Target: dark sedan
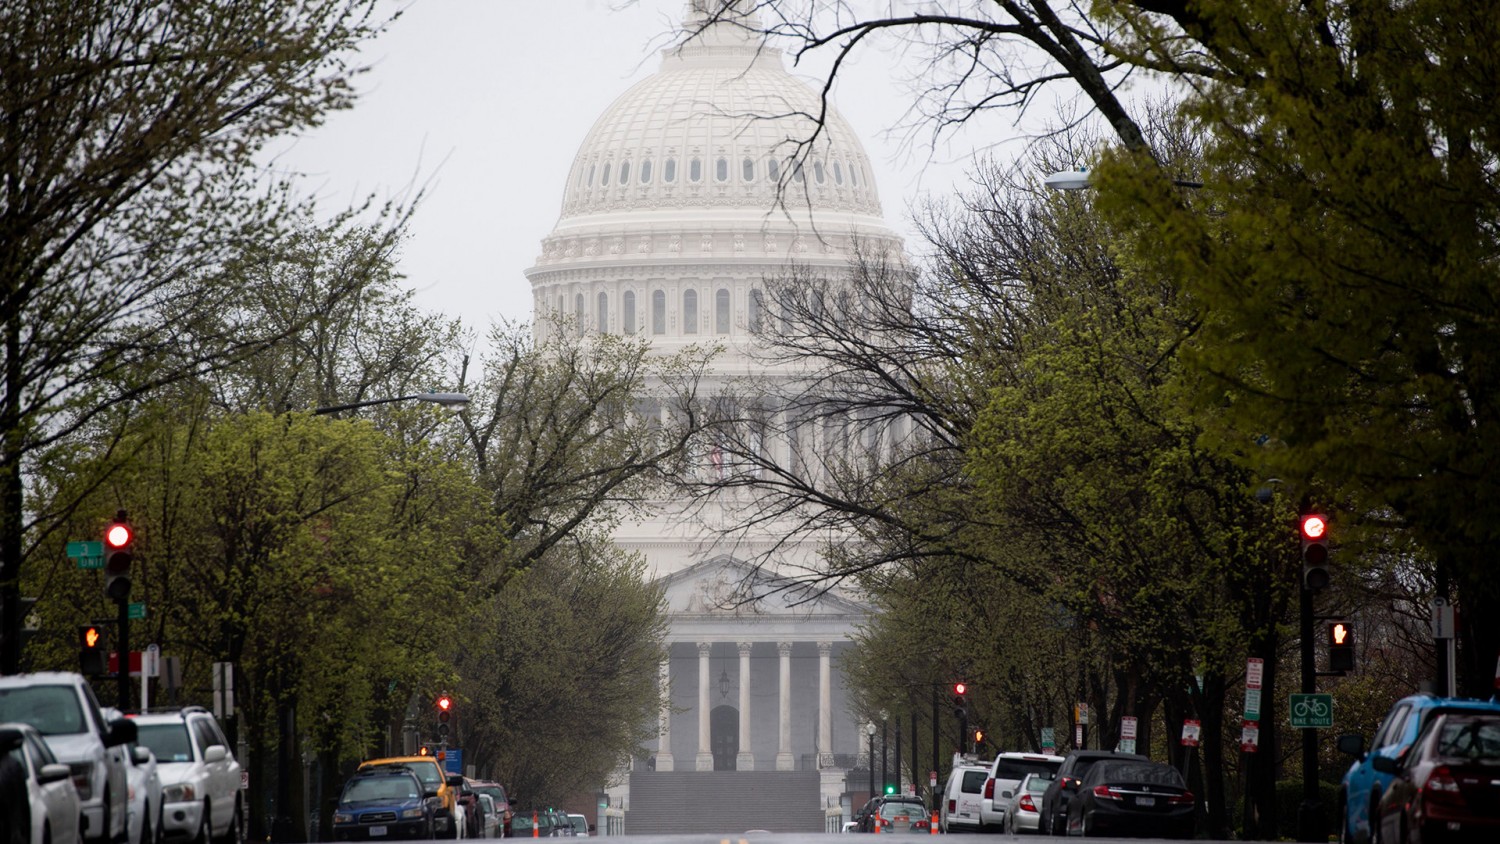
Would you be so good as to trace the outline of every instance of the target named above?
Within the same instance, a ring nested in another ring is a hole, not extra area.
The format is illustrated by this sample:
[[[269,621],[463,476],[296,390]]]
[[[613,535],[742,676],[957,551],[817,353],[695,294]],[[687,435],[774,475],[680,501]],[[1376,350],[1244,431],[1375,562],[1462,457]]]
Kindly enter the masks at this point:
[[[1421,844],[1434,841],[1500,841],[1500,714],[1449,712],[1432,720],[1403,759],[1374,757],[1375,770],[1395,775],[1379,803],[1380,841],[1395,844]]]
[[[1195,798],[1176,769],[1164,764],[1140,760],[1101,760],[1089,768],[1068,807],[1066,826],[1067,833],[1087,836],[1129,836],[1140,835],[1171,838],[1189,838],[1193,837]]]

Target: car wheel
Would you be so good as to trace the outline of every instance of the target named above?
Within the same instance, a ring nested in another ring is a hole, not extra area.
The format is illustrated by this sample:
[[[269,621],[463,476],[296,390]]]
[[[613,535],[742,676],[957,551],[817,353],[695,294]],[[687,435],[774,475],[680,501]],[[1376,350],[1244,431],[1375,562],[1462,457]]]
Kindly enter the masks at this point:
[[[202,809],[202,813],[198,833],[193,839],[194,844],[212,844],[210,817],[210,807],[206,802]]]
[[[1367,844],[1380,844],[1382,836],[1381,823],[1381,819],[1379,813],[1379,801],[1372,796],[1372,798],[1368,812],[1368,819],[1369,833],[1367,839]]]
[[[149,806],[142,820],[142,828],[140,844],[155,844],[152,834],[152,825],[150,819]]]
[[[243,844],[243,830],[241,820],[241,816],[238,804],[237,803],[231,816],[231,820],[223,838],[219,840],[218,844]]]

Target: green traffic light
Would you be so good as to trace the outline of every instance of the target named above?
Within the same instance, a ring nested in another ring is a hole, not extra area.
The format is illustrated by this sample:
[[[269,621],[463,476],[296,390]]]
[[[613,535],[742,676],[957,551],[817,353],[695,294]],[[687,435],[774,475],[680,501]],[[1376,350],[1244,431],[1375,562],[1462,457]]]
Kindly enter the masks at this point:
[[[895,786],[887,784],[885,788],[885,793],[889,795],[895,793]]]

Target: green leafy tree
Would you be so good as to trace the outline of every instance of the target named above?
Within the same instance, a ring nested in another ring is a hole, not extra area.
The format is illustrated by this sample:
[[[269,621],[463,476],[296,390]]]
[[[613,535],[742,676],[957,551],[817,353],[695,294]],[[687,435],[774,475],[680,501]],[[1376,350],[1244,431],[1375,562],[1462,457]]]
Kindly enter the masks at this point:
[[[284,336],[243,317],[244,290],[225,268],[247,243],[273,244],[293,204],[284,185],[266,189],[255,156],[269,138],[317,124],[325,113],[352,102],[347,52],[379,31],[365,0],[275,0],[244,5],[200,0],[178,3],[9,0],[1,4],[0,91],[0,284],[0,610],[4,623],[0,671],[15,673],[21,661],[17,585],[30,549],[58,524],[56,512],[27,508],[25,478],[37,473],[36,456],[80,429],[160,388],[219,366]],[[182,335],[189,326],[199,329],[188,343]]]

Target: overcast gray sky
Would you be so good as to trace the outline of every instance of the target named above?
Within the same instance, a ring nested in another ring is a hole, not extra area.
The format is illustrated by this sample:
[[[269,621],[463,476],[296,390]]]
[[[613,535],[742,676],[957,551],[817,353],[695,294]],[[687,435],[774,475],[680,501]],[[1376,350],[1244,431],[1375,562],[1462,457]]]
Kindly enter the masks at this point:
[[[618,11],[610,0],[393,0],[391,8],[405,8],[401,18],[360,56],[373,69],[359,78],[360,103],[279,152],[277,165],[307,174],[305,185],[332,208],[373,192],[380,199],[426,189],[399,264],[422,307],[457,316],[481,332],[500,319],[530,320],[532,294],[523,272],[537,259],[542,239],[556,223],[571,160],[597,116],[632,84],[657,70],[659,48],[687,5],[686,0],[644,0]],[[900,136],[886,137],[907,106],[878,55],[872,55],[850,68],[835,97],[840,110],[862,137],[876,167],[885,216],[892,226],[909,237],[908,203],[923,190],[947,191],[962,174],[961,165],[931,166],[925,148],[901,152]],[[968,160],[968,153],[943,150],[939,160]],[[793,70],[811,81],[813,73]]]

